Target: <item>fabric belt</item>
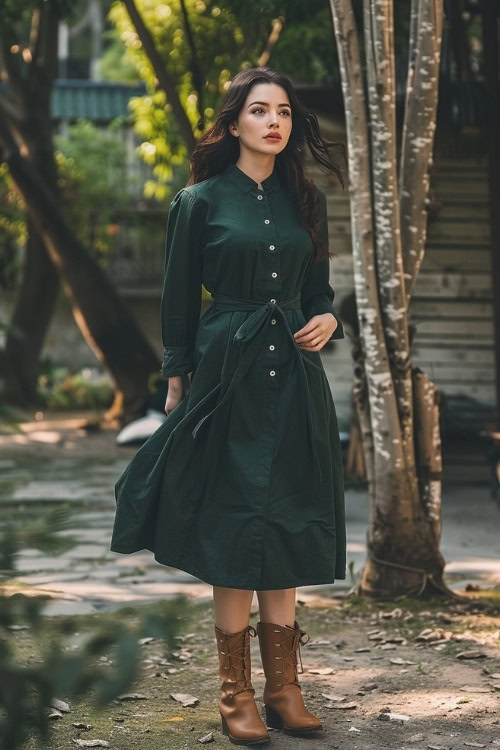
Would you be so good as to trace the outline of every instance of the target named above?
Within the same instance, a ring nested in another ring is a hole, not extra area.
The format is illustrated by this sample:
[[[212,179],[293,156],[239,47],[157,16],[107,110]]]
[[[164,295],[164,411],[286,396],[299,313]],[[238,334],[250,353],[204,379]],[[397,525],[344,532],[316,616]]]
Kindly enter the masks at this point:
[[[293,297],[276,303],[241,299],[219,294],[213,295],[215,311],[254,311],[240,326],[233,337],[232,343],[244,348],[226,389],[221,398],[213,409],[199,420],[192,432],[192,437],[196,438],[201,425],[221,407],[236,389],[265,343],[269,321],[274,316],[280,316],[284,324],[284,328],[297,356],[302,389],[306,405],[308,434],[308,445],[313,461],[315,485],[320,484],[322,479],[321,466],[315,444],[311,401],[306,371],[304,363],[321,371],[322,367],[317,365],[305,356],[295,339],[284,310],[301,308],[301,295],[299,293]],[[213,469],[211,465],[204,467],[204,473]],[[213,390],[222,389],[222,382]]]

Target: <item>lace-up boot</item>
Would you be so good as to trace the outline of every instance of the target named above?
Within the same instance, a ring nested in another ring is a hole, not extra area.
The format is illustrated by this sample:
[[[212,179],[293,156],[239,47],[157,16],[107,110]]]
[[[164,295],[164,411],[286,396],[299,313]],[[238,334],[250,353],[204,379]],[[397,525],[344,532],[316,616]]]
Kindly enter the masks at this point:
[[[266,679],[263,697],[265,706],[267,726],[276,729],[280,729],[285,733],[291,735],[313,732],[323,729],[320,719],[309,712],[304,704],[301,688],[298,679],[297,648],[300,656],[301,674],[303,669],[299,645],[305,645],[310,639],[309,635],[299,627],[296,620],[293,627],[264,622],[257,622],[257,631],[263,667]],[[306,635],[307,641],[301,640]]]
[[[219,675],[222,681],[219,705],[223,732],[233,744],[242,745],[248,745],[266,742],[270,740],[270,736],[260,716],[254,697],[255,690],[252,685],[251,680],[250,635],[256,636],[255,628],[249,625],[244,629],[236,633],[227,633],[215,626],[215,633],[217,641],[219,660]]]

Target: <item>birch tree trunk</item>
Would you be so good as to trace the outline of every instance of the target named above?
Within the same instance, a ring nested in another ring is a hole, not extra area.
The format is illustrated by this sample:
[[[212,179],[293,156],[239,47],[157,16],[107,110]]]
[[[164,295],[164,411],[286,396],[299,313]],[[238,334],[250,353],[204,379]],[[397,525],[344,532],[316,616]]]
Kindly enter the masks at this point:
[[[399,182],[398,178],[393,21],[393,0],[363,0],[363,25],[366,65],[362,63],[356,23],[351,0],[330,0],[340,64],[348,142],[354,277],[359,326],[360,351],[356,357],[353,393],[362,434],[370,497],[370,516],[367,542],[368,552],[359,592],[375,596],[411,595],[422,593],[427,588],[446,590],[442,581],[444,562],[439,550],[440,520],[440,466],[439,416],[436,388],[424,374],[416,378],[411,365],[408,313],[411,292],[424,253],[428,180],[435,122],[442,18],[441,0],[412,0],[409,67]]]

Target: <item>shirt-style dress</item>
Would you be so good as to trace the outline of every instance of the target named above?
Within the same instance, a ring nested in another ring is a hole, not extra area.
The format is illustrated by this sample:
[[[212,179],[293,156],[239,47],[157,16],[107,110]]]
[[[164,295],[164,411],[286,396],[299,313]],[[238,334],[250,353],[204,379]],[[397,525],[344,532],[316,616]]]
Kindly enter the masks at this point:
[[[117,503],[111,550],[122,553],[150,549],[158,562],[189,573],[212,585],[253,590],[267,590],[333,582],[346,577],[346,544],[342,455],[335,406],[319,352],[301,349],[292,336],[315,315],[331,312],[339,323],[331,339],[344,339],[343,327],[332,304],[335,294],[329,282],[329,260],[316,261],[312,240],[301,224],[291,196],[275,168],[261,188],[232,161],[220,174],[180,190],[172,200],[167,222],[164,287],[160,306],[164,352],[162,372],[165,377],[192,373],[189,389],[161,425],[138,450],[115,485]],[[328,243],[326,194],[317,187],[323,208],[318,233]],[[214,299],[200,319],[202,283]]]

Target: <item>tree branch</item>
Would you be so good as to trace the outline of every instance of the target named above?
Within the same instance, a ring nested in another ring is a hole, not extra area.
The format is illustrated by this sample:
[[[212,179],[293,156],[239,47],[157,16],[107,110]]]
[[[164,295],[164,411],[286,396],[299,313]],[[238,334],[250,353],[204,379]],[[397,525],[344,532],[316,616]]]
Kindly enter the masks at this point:
[[[273,50],[279,38],[283,25],[283,18],[274,19],[271,32],[268,38],[264,49],[257,61],[258,66],[263,66],[267,65]]]
[[[0,33],[0,51],[3,63],[2,77],[8,84],[13,93],[19,101],[23,100],[24,79],[21,67],[17,53],[9,51],[15,46],[14,38],[9,38],[9,29],[5,24]]]
[[[181,6],[188,43],[191,53],[190,71],[191,71],[193,85],[198,95],[198,103],[197,105],[200,118],[198,125],[198,130],[203,131],[205,126],[204,107],[204,89],[203,89],[205,78],[197,55],[190,23],[185,3],[185,0],[181,0]]]
[[[172,108],[172,113],[176,119],[182,136],[188,148],[189,153],[193,152],[196,142],[190,122],[178,96],[173,79],[169,73],[164,62],[155,45],[154,40],[137,9],[134,0],[122,0],[127,12],[153,68],[160,87],[163,89]]]
[[[409,65],[402,143],[399,185],[400,193],[400,217],[404,267],[406,282],[406,297],[408,306],[424,255],[427,226],[427,215],[426,204],[429,188],[438,95],[438,85],[443,17],[442,0],[412,0],[412,18],[410,27],[413,39],[410,44],[411,55]]]
[[[14,123],[17,127],[21,127],[23,123],[23,114],[20,108],[16,106],[10,98],[0,91],[0,116]]]

